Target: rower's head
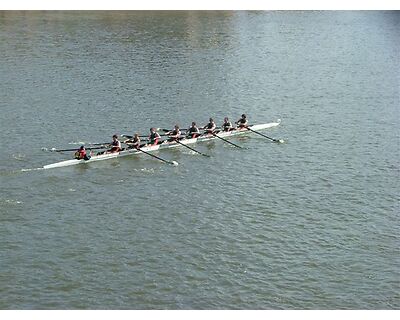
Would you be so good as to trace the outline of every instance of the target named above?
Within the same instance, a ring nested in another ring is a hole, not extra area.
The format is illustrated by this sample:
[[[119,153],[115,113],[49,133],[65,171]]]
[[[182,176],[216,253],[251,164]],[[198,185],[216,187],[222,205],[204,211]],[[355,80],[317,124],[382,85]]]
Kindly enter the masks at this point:
[[[196,126],[196,122],[192,122],[192,127],[195,127]]]
[[[211,118],[210,117],[209,122],[214,122],[213,118]]]
[[[112,137],[115,141],[118,137],[118,136],[114,134]]]
[[[229,120],[228,116],[227,118],[226,116],[224,119],[224,122],[228,122]]]
[[[150,127],[150,132],[155,132],[156,130],[156,128],[152,127],[151,129]]]
[[[86,148],[82,145],[80,148],[80,150],[84,150]]]
[[[246,115],[244,114],[243,113],[241,117],[244,119],[246,119]]]
[[[140,137],[139,136],[138,133],[135,133],[134,136],[136,138]]]
[[[179,125],[175,125],[174,127],[175,129],[179,129]]]

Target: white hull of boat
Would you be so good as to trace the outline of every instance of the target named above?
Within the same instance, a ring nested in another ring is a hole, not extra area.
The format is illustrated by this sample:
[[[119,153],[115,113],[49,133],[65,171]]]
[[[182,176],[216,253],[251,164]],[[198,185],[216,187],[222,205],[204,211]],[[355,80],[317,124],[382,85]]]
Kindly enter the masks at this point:
[[[59,162],[43,166],[43,169],[49,169],[70,166],[80,164],[88,163],[116,158],[135,154],[139,154],[143,153],[139,150],[133,149],[129,149],[118,152],[92,156],[89,160],[83,160],[73,159]],[[164,143],[154,146],[149,146],[140,148],[147,152],[151,152],[159,150],[172,148],[176,147],[180,147],[180,144],[173,142],[162,142]],[[180,140],[180,143],[185,144],[193,144],[199,142],[213,140],[217,138],[211,134],[203,135],[197,138]],[[220,137],[225,138],[245,134],[252,132],[246,129],[244,129],[225,132],[219,132],[217,135]],[[266,129],[274,127],[280,125],[280,120],[276,121],[278,122],[274,122],[249,126],[252,130],[257,131]]]

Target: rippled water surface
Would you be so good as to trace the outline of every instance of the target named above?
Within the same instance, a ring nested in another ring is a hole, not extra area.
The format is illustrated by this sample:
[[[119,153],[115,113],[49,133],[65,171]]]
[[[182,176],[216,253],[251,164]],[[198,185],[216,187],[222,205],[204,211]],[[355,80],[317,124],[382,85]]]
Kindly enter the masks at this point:
[[[0,94],[2,151],[0,155],[0,309],[400,309],[399,200],[399,125],[400,15],[396,12],[181,12],[0,12]],[[244,112],[253,124],[283,119],[280,126],[264,131],[268,136],[285,139],[285,144],[276,144],[254,133],[230,140],[247,149],[237,149],[220,140],[196,145],[197,150],[212,155],[208,159],[184,149],[158,151],[155,155],[179,162],[179,167],[170,166],[144,155],[51,170],[22,171],[70,158],[72,154],[44,152],[41,147],[74,148],[80,143],[109,141],[112,133],[147,133],[150,126],[170,128],[177,123],[186,128],[193,119],[203,126],[211,115],[220,124],[225,115],[235,120]]]

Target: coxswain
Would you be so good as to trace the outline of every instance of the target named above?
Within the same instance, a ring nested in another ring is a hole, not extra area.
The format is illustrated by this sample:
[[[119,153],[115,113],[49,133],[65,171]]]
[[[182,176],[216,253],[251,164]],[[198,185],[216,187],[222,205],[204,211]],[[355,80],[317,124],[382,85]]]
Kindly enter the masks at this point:
[[[223,131],[229,131],[233,130],[233,127],[231,122],[230,122],[228,117],[225,117],[224,119],[224,123],[222,125]]]
[[[187,138],[195,138],[199,136],[200,134],[199,128],[197,127],[196,122],[192,122],[191,126],[186,132],[187,136],[189,137]]]
[[[84,146],[81,146],[75,153],[75,159],[82,160],[80,159],[89,160],[90,158],[89,154],[88,156],[86,150]]]
[[[238,128],[243,128],[247,127],[248,123],[248,122],[247,118],[245,114],[242,114],[241,118],[236,122],[234,123],[236,123]]]
[[[181,133],[181,132],[178,125],[175,125],[173,130],[167,133],[167,134],[169,137],[168,141],[170,142],[174,141],[179,140]]]
[[[149,141],[147,145],[153,146],[158,144],[160,139],[161,139],[160,135],[157,133],[156,128],[150,128],[150,134],[148,139]]]
[[[211,119],[210,117],[209,122],[209,123],[202,128],[204,129],[206,133],[214,133],[212,132],[216,129],[216,125],[212,117]]]
[[[121,143],[118,139],[118,137],[117,135],[113,135],[113,140],[110,145],[111,145],[111,149],[106,152],[108,153],[113,153],[121,151]]]
[[[138,134],[139,133],[135,133],[133,137],[122,142],[126,144],[130,147],[128,148],[133,148],[138,149],[140,146],[140,142],[141,144],[140,138]]]

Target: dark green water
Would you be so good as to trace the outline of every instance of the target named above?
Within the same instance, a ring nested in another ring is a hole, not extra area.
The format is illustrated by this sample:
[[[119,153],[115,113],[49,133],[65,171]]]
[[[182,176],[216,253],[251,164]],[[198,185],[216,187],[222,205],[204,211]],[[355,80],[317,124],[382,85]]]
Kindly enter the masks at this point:
[[[398,12],[182,12],[0,12],[0,137],[3,142],[0,157],[0,309],[400,309],[399,200],[399,124],[400,16]],[[156,155],[181,163],[173,168],[144,155],[52,170],[20,171],[67,159],[72,155],[43,152],[41,147],[75,147],[73,143],[109,141],[113,133],[147,132],[150,126],[171,127],[176,123],[186,127],[194,120],[203,126],[211,115],[220,124],[226,115],[235,120],[244,112],[254,124],[282,119],[281,125],[264,133],[287,142],[280,145],[256,135],[231,139],[248,149],[239,150],[219,141],[196,145],[197,150],[212,155],[206,158],[181,149],[160,151]]]

